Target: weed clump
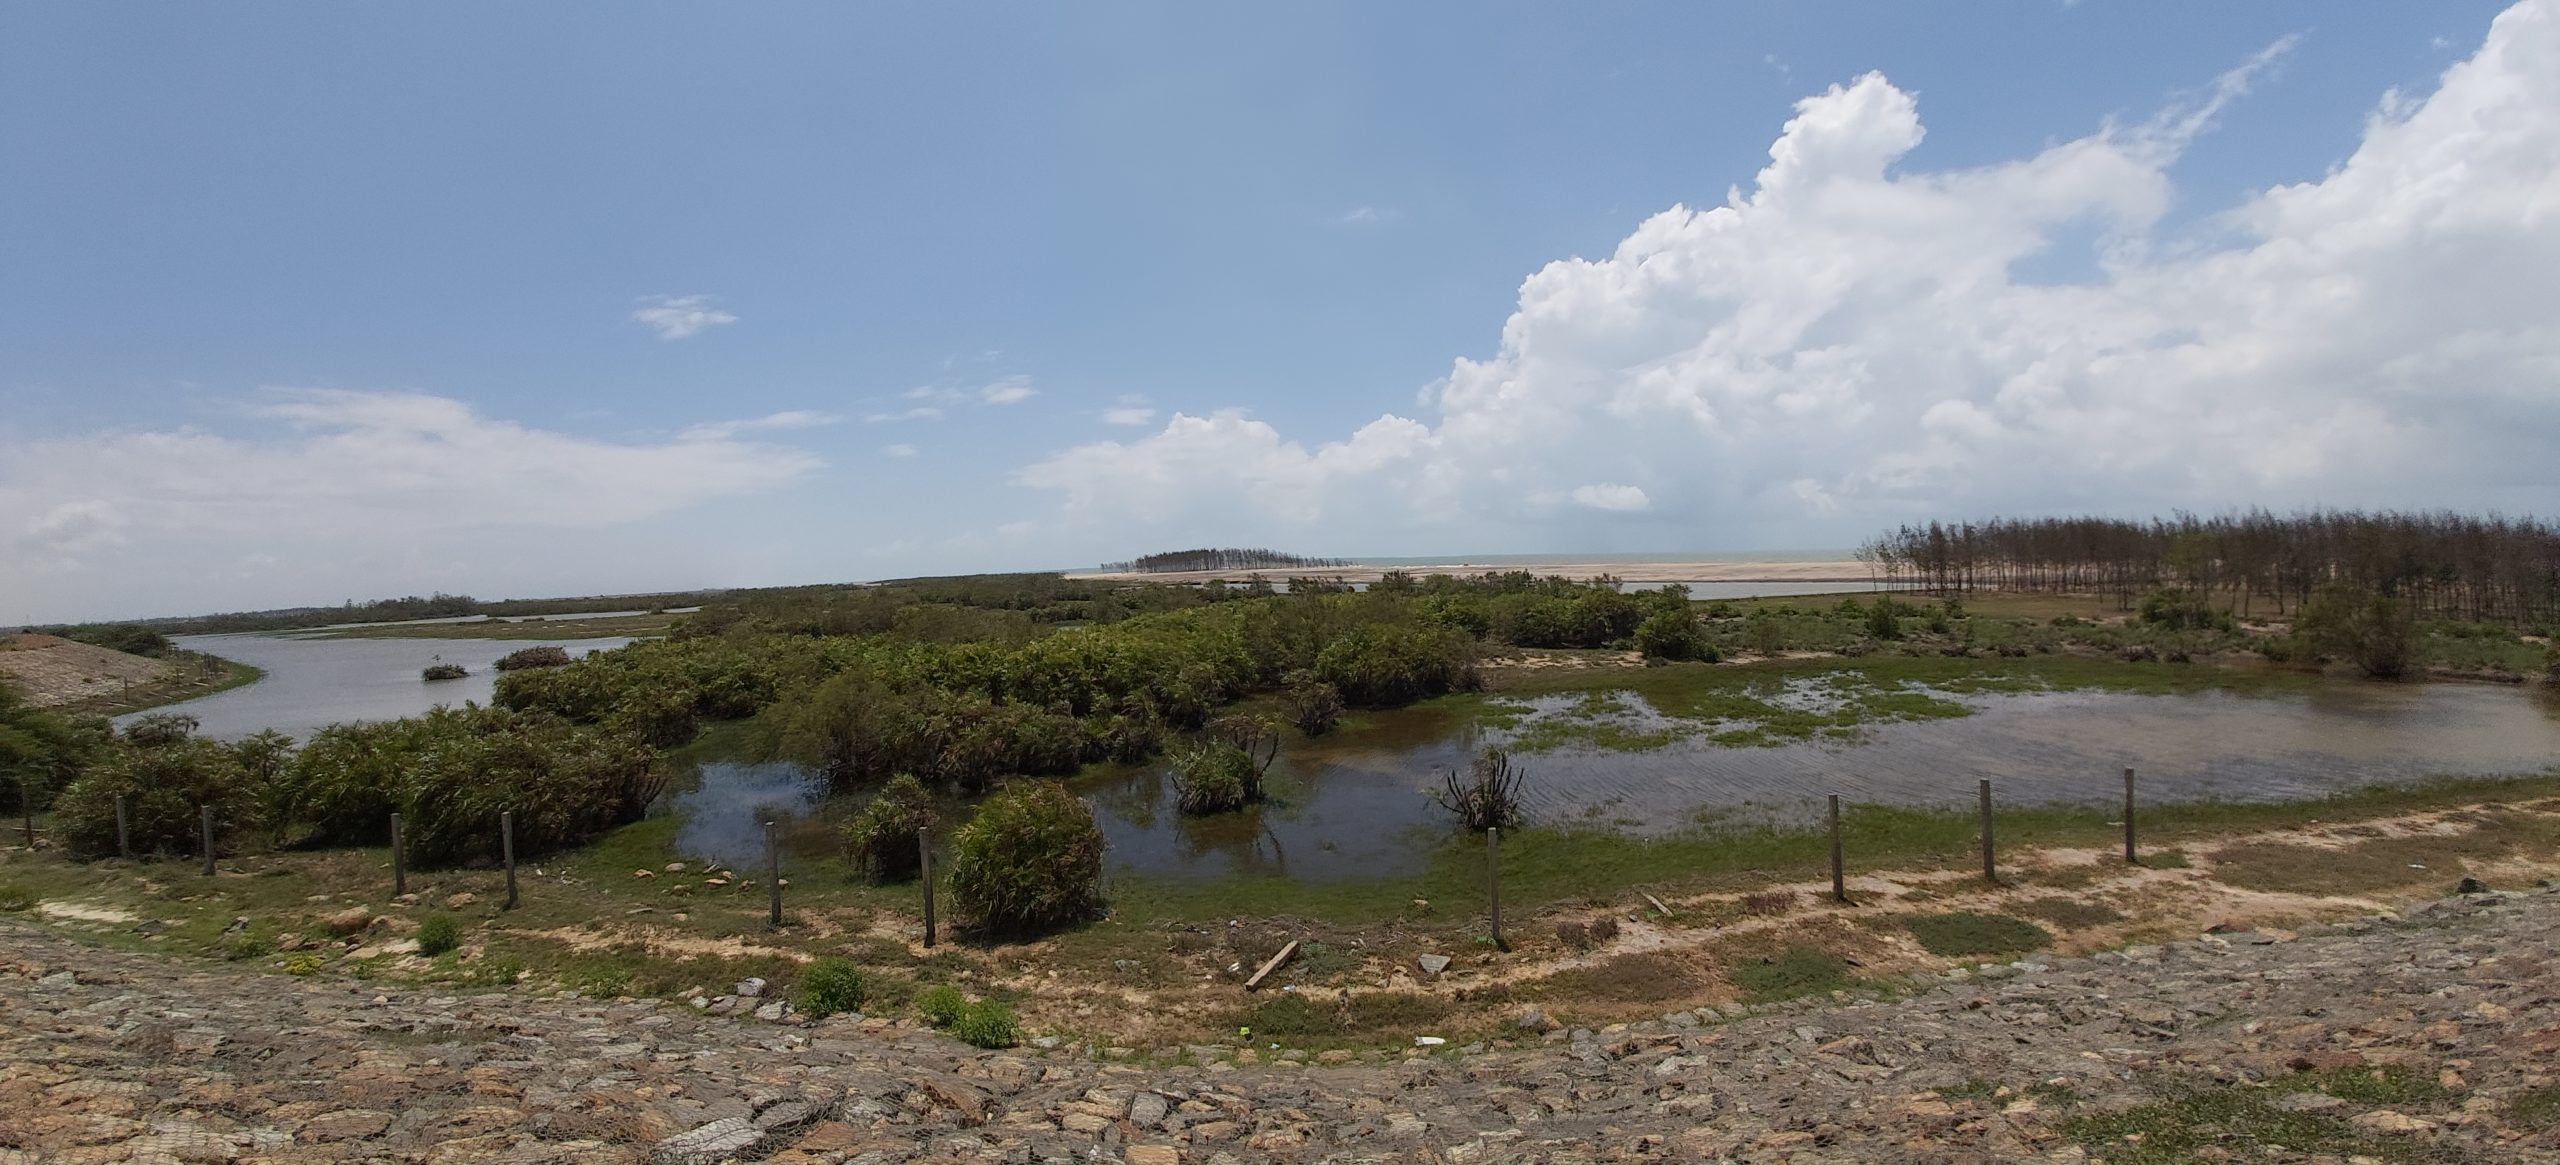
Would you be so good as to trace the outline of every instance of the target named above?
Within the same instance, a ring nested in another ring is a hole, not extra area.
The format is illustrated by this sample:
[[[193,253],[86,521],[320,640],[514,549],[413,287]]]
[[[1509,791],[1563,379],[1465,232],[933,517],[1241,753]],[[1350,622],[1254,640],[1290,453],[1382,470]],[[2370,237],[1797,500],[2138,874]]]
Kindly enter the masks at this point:
[[[876,796],[848,821],[843,830],[849,859],[872,883],[881,884],[915,878],[921,871],[921,833],[935,823],[930,794],[916,776],[901,773],[887,782]]]
[[[438,913],[427,916],[420,924],[416,938],[421,954],[432,957],[457,949],[460,944],[461,931],[458,919],[449,914]]]
[[[952,1036],[978,1048],[995,1049],[1011,1047],[1019,1042],[1020,1034],[1017,1017],[1010,1007],[992,1000],[986,1000],[969,1006],[950,1026]]]
[[[956,988],[946,984],[929,987],[918,995],[915,1002],[919,1015],[937,1028],[952,1026],[971,1006],[965,996]]]
[[[953,838],[952,894],[958,909],[992,932],[1036,932],[1090,918],[1099,903],[1098,891],[1105,840],[1087,804],[1055,781],[1013,784],[989,797]]]
[[[1478,755],[1464,775],[1453,769],[1444,775],[1444,789],[1434,797],[1445,807],[1458,814],[1465,827],[1477,831],[1515,827],[1526,817],[1522,799],[1523,773],[1513,768],[1506,751],[1488,746]]]
[[[34,890],[20,883],[0,883],[0,912],[21,912],[33,909],[40,900]]]
[[[467,669],[459,664],[441,663],[425,667],[422,672],[422,679],[431,682],[465,678],[468,674]]]
[[[817,1018],[856,1010],[864,1000],[864,981],[859,969],[851,960],[838,956],[816,958],[802,970],[795,984],[794,1005],[801,1013]]]
[[[1913,917],[1905,924],[1922,946],[1932,954],[1947,958],[2006,957],[2051,946],[2052,935],[2033,922],[2009,916],[1960,911],[1944,914]]]

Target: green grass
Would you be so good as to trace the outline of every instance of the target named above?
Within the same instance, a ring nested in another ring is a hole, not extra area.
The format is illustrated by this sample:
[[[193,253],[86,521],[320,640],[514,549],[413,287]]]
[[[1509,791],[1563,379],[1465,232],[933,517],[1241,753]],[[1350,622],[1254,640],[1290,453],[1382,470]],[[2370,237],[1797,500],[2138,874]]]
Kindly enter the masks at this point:
[[[2116,1112],[2082,1115],[2065,1122],[2060,1131],[2112,1165],[2163,1165],[2202,1159],[2200,1152],[2215,1145],[2235,1154],[2230,1160],[2253,1160],[2250,1148],[2282,1146],[2292,1154],[2352,1155],[2391,1161],[2438,1160],[2426,1144],[2403,1137],[2364,1134],[2336,1116],[2288,1111],[2275,1102],[2291,1093],[2322,1092],[2363,1108],[2422,1109],[2445,1102],[2449,1095],[2425,1070],[2401,1064],[2292,1073],[2257,1088],[2178,1080],[2157,1086],[2162,1099]],[[2549,1106],[2560,1117],[2560,1088],[2555,1088]]]
[[[2034,923],[2010,916],[1967,912],[1909,917],[1904,923],[1924,949],[1939,957],[1959,959],[2012,956],[2050,947],[2053,935]]]
[[[21,882],[0,882],[0,912],[21,912],[30,911],[42,900],[36,891]]]
[[[192,700],[254,683],[266,675],[262,668],[203,653],[179,650],[165,657],[177,673],[126,689],[89,697],[58,706],[54,710],[68,716],[113,716]]]
[[[1777,954],[1754,961],[1746,961],[1731,968],[1728,974],[1751,1002],[1773,1001],[1844,989],[1857,983],[1846,961],[1836,954],[1809,946],[1792,946]]]
[[[2508,1122],[2527,1131],[2540,1132],[2560,1127],[2560,1084],[2548,1084],[2524,1090],[2508,1098],[2504,1106]]]

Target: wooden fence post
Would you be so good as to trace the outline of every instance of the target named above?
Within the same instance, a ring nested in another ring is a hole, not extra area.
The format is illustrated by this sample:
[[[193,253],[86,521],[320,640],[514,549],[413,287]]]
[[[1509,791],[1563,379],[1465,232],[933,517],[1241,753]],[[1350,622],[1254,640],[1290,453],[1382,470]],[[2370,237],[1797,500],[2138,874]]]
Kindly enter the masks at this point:
[[[215,875],[215,860],[213,818],[213,813],[209,803],[200,803],[200,841],[202,852],[201,873],[206,876]]]
[[[1499,891],[1499,828],[1487,829],[1488,851],[1488,895],[1491,936],[1495,948],[1503,950],[1508,949],[1503,939]]]
[[[1836,902],[1846,903],[1850,900],[1845,887],[1844,852],[1841,812],[1841,799],[1839,794],[1833,793],[1828,796],[1828,817],[1832,887],[1832,895]]]
[[[2129,863],[2137,863],[2137,839],[2135,817],[2136,804],[2135,789],[2135,769],[2128,767],[2123,770],[2124,790],[2123,821],[2124,847],[2124,858]]]
[[[32,780],[22,772],[16,782],[17,792],[21,810],[25,845],[31,855],[36,849],[36,832],[33,822],[33,804]]]
[[[511,910],[518,906],[519,896],[513,838],[513,814],[510,810],[502,812],[501,824],[502,859],[505,871],[506,898],[504,908]]]
[[[405,876],[405,844],[401,813],[390,813],[390,854],[394,880],[395,897],[406,895]]]
[[[121,858],[129,860],[133,857],[129,832],[129,821],[126,794],[117,794],[114,801],[117,845],[118,853]]]
[[[1989,779],[1982,779],[1977,783],[1980,808],[1980,829],[1983,869],[1983,875],[1987,883],[1996,885],[1998,881],[1995,860],[1994,817],[1992,783]]]
[[[923,893],[924,931],[924,946],[929,949],[936,944],[936,921],[933,873],[928,831],[919,827],[917,839],[919,847],[920,870]]]
[[[769,926],[773,929],[781,929],[783,917],[781,884],[779,872],[779,856],[775,833],[775,821],[768,820],[763,823],[768,871],[769,901]]]

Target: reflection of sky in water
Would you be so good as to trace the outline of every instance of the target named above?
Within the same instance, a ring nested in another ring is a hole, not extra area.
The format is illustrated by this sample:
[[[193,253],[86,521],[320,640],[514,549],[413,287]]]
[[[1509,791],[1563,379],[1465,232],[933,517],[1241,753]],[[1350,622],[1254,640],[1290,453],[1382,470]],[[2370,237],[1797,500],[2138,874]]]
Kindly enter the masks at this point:
[[[1674,831],[1712,814],[1727,822],[1812,819],[1825,792],[1860,802],[1970,809],[1975,779],[1992,778],[2003,803],[2115,803],[2124,766],[2138,768],[2146,800],[2282,799],[2425,776],[2541,772],[2560,760],[2560,698],[2521,687],[2333,682],[2302,692],[2249,696],[2227,693],[2151,696],[2094,691],[1960,697],[1977,711],[1961,719],[1875,725],[1860,742],[1729,748],[1688,740],[1640,753],[1571,749],[1517,755],[1534,823],[1587,823],[1638,833]],[[1313,881],[1417,874],[1454,825],[1428,794],[1469,754],[1468,726],[1452,713],[1427,708],[1358,717],[1354,726],[1319,740],[1292,739],[1270,774],[1271,802],[1243,812],[1196,819],[1179,813],[1165,765],[1098,766],[1072,785],[1091,802],[1110,845],[1109,867],[1185,878],[1251,873]],[[761,862],[760,804],[787,805],[798,816],[783,840],[790,853],[835,844],[823,818],[856,807],[869,790],[820,805],[820,782],[791,765],[704,763],[700,789],[676,795],[680,849],[735,864]],[[1618,693],[1629,728],[1675,725],[1630,694]],[[1540,709],[1570,708],[1583,696],[1537,699]],[[945,806],[945,822],[965,820],[965,807]]]
[[[267,674],[256,683],[151,711],[173,711],[197,718],[202,735],[231,741],[271,727],[301,741],[328,724],[388,720],[420,715],[439,705],[490,704],[496,676],[494,661],[515,651],[540,645],[537,641],[415,638],[312,639],[278,635],[238,634],[175,637],[176,644],[261,668]],[[573,657],[620,647],[632,640],[618,637],[555,641]],[[423,681],[422,669],[436,663],[460,664],[468,670],[466,679]]]
[[[824,785],[811,771],[789,763],[744,764],[708,761],[699,766],[699,784],[674,794],[671,809],[681,817],[674,841],[675,850],[690,857],[722,863],[741,871],[762,871],[764,864],[764,821],[776,820],[797,824],[816,810]]]

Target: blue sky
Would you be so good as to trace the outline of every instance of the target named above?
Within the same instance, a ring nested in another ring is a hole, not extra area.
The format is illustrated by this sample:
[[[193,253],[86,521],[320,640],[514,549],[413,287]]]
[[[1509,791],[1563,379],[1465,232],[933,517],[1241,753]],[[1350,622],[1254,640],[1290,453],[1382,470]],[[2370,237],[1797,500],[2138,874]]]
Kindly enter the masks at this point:
[[[2231,316],[2158,287],[2284,241],[2271,189],[2328,180],[2483,49],[2501,5],[2161,4],[706,5],[168,6],[11,3],[0,18],[0,549],[0,620],[123,616],[459,589],[487,596],[806,581],[1083,564],[1207,540],[1343,555],[1845,546],[1885,522],[2011,509],[2333,503],[2548,507],[2547,470],[2408,477],[2397,494],[2343,468],[2393,430],[2398,381],[2318,416],[2277,392],[2229,440],[2299,420],[2316,450],[2231,478],[2213,448],[2165,465],[2136,450],[2060,456],[2121,413],[2195,407],[2105,381],[2134,348],[2184,369],[2196,402],[2228,397],[2188,342]],[[1623,272],[1559,269],[1545,299],[1523,282],[1560,259],[1606,260],[1665,210],[1748,201],[1795,120],[1825,197],[1669,237],[1634,301]],[[1881,305],[1981,289],[1960,254],[1884,262],[1859,231],[1961,237],[1979,227],[2008,292],[1911,320]],[[2482,140],[2511,190],[2548,189],[2532,126]],[[1911,340],[2069,311],[2074,319],[1956,353]],[[1961,224],[1874,201],[1982,181]],[[2421,365],[2475,326],[2448,320],[2393,341]],[[2520,371],[2546,356],[2522,320],[2488,323]],[[2061,361],[2071,416],[2041,412],[2029,385]],[[2527,207],[2487,225],[2544,245],[2550,217]],[[2505,22],[2533,49],[2554,21],[2538,0]],[[2267,319],[2221,348],[2260,350],[2302,322]],[[2117,301],[2093,309],[2018,290],[2077,287]],[[2520,408],[2548,408],[2551,389],[2518,370]],[[1727,350],[1768,315],[1785,334]],[[2117,160],[2073,170],[2073,142]]]

